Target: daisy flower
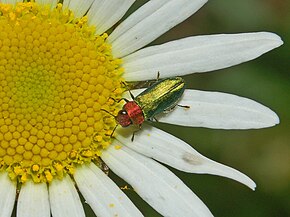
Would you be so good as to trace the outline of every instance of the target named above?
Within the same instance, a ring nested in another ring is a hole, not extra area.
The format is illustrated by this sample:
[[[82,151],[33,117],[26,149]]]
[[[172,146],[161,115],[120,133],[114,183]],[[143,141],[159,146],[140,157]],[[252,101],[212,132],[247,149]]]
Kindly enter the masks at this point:
[[[281,45],[282,41],[276,34],[265,32],[196,36],[144,48],[148,44],[173,27],[189,17],[205,4],[207,0],[150,0],[117,26],[117,24],[135,1],[131,0],[37,0],[33,1],[9,0],[0,0],[0,199],[0,212],[2,217],[11,216],[15,202],[17,207],[17,217],[60,216],[81,217],[85,215],[79,196],[79,191],[98,217],[114,216],[137,217],[143,215],[123,192],[107,175],[107,167],[131,185],[138,195],[163,216],[213,216],[208,208],[181,180],[161,163],[189,173],[212,174],[226,177],[242,183],[250,188],[255,190],[255,184],[250,178],[238,171],[204,157],[183,141],[163,131],[145,124],[132,143],[130,129],[117,129],[114,139],[110,136],[116,124],[114,118],[101,110],[103,109],[116,114],[121,105],[113,101],[126,95],[123,82],[154,80],[158,72],[163,77],[180,76],[192,73],[200,73],[229,67],[255,58]],[[249,99],[224,93],[193,90],[186,90],[179,104],[190,106],[190,109],[178,108],[171,112],[157,117],[159,121],[185,126],[204,127],[219,129],[247,129],[269,127],[278,123],[279,119],[274,112],[262,105]]]

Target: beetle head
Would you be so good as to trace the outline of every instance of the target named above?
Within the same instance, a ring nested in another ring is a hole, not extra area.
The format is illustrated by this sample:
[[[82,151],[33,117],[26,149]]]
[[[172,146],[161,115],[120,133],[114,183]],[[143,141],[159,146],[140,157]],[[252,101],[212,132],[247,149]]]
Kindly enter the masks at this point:
[[[123,110],[120,110],[115,118],[115,119],[118,123],[119,124],[123,127],[126,127],[132,124],[132,122],[126,110],[122,109]]]

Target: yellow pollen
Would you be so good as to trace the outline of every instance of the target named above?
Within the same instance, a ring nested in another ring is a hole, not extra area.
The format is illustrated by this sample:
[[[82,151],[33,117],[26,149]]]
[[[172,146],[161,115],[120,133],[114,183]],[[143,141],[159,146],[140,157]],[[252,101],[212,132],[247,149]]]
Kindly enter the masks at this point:
[[[40,168],[39,165],[33,165],[32,168],[33,173],[34,172],[38,172]]]
[[[95,29],[87,25],[87,17],[75,18],[72,11],[63,9],[62,4],[58,4],[53,10],[49,5],[41,6],[34,2],[22,2],[15,5],[0,3],[0,171],[6,171],[11,179],[22,183],[30,179],[36,182],[51,182],[55,177],[62,178],[64,173],[73,174],[77,165],[93,161],[98,162],[103,149],[107,148],[112,142],[110,135],[115,125],[114,119],[100,109],[115,111],[118,107],[109,98],[119,98],[123,92],[121,60],[112,58],[111,47],[106,41],[108,34],[94,35]]]
[[[109,203],[109,207],[112,208],[115,206],[112,202],[110,205]]]
[[[117,150],[121,149],[123,147],[120,145],[116,145],[113,147]]]

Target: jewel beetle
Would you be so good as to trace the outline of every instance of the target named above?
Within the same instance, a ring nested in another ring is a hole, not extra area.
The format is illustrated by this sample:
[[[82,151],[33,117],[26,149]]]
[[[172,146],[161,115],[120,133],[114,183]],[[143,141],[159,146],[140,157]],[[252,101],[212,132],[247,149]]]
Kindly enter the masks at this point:
[[[123,127],[127,127],[131,125],[135,125],[141,128],[142,123],[145,121],[153,121],[158,114],[172,110],[177,104],[184,92],[185,88],[185,83],[183,78],[179,77],[171,77],[158,81],[135,97],[130,91],[130,94],[133,100],[129,101],[128,99],[123,98],[120,100],[125,100],[126,102],[123,107],[118,113],[115,117],[117,124],[115,128],[112,133],[113,134],[117,126],[120,125]],[[184,106],[178,105],[182,107],[189,108],[189,106]],[[132,140],[135,138],[133,133]],[[104,110],[103,111],[110,113]]]

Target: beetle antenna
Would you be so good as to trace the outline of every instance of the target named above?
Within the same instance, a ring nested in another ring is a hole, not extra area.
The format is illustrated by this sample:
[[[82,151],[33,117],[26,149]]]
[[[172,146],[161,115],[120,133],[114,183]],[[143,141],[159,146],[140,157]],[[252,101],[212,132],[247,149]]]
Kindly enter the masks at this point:
[[[133,101],[135,99],[134,95],[132,93],[125,82],[123,82],[121,83],[125,86],[129,93]]]
[[[115,131],[118,126],[118,125],[117,123],[113,130],[110,136],[112,138]]]
[[[116,124],[111,134],[110,135],[111,139],[112,138],[115,131],[118,126],[118,124]],[[99,109],[107,113],[115,118],[117,117],[108,111],[104,109]]]
[[[100,109],[100,110],[105,112],[109,114],[114,117],[117,117],[108,111],[104,109]]]
[[[129,102],[129,100],[125,98],[121,98],[117,100],[118,99],[115,99],[112,97],[109,98],[112,99],[114,102],[119,103],[123,100],[126,102]]]

